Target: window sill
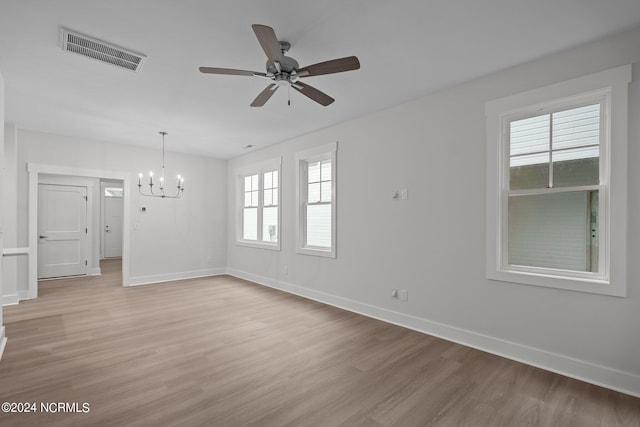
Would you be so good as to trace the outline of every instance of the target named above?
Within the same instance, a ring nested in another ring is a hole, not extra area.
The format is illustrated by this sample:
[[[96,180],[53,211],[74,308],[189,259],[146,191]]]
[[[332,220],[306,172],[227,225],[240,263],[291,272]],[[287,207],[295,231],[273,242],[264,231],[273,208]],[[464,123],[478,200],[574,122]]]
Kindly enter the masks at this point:
[[[621,297],[626,297],[626,288],[623,283],[616,283],[601,276],[596,275],[581,277],[562,275],[555,275],[549,270],[542,270],[539,272],[503,268],[487,272],[487,278],[491,280],[544,287],[573,291],[588,293]]]
[[[236,241],[236,245],[261,249],[265,249],[269,250],[280,251],[280,243],[273,243],[253,241],[239,240]]]
[[[330,258],[336,258],[336,254],[334,250],[330,249],[323,249],[317,248],[306,247],[302,248],[297,248],[296,252],[299,254],[315,256]]]

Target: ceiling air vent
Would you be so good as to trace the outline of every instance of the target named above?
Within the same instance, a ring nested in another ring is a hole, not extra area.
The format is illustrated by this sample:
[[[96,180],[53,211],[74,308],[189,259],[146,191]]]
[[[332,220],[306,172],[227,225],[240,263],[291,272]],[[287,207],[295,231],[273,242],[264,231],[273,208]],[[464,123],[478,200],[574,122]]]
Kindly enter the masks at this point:
[[[146,59],[146,56],[80,33],[61,27],[61,32],[62,50],[74,53],[128,70],[138,72]]]

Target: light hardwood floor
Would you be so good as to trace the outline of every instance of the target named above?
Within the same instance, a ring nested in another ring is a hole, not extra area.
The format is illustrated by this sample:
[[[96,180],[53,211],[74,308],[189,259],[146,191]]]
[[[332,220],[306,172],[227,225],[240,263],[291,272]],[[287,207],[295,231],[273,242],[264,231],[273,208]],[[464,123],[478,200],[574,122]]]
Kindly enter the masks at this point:
[[[127,288],[121,286],[118,260],[103,263],[103,276],[40,282],[40,298],[5,308],[5,322],[9,341],[0,366],[0,402],[88,402],[89,413],[54,413],[0,414],[0,426],[164,426],[518,426],[640,426],[640,399],[635,398],[302,298],[226,276]]]

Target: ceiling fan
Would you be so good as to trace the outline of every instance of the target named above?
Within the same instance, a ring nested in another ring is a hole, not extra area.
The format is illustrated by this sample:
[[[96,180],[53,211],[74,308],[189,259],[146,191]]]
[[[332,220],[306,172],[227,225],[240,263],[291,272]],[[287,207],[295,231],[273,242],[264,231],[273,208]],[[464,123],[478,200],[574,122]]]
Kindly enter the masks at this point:
[[[266,103],[279,87],[284,86],[292,87],[297,91],[323,106],[327,106],[334,102],[333,98],[315,88],[300,81],[301,78],[337,73],[360,69],[360,64],[358,58],[354,56],[346,57],[327,61],[300,68],[298,62],[294,59],[285,55],[291,46],[287,41],[278,41],[273,28],[264,25],[254,24],[252,28],[259,42],[267,57],[266,73],[224,68],[199,67],[201,73],[259,77],[272,81],[254,100],[251,104],[252,107],[261,107]]]

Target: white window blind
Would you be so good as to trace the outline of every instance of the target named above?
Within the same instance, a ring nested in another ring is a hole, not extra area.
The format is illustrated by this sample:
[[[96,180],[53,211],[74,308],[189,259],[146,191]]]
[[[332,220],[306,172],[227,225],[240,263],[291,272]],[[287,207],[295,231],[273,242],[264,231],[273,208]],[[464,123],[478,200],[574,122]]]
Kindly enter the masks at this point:
[[[559,193],[516,196],[509,198],[509,252],[509,264],[579,271],[589,271],[589,233],[588,226],[589,192],[563,192]]]
[[[306,215],[307,219],[306,226],[306,245],[316,247],[331,248],[332,222],[332,211],[331,207],[332,197],[331,187],[332,183],[331,159],[316,161],[307,163],[307,187],[308,185]]]

